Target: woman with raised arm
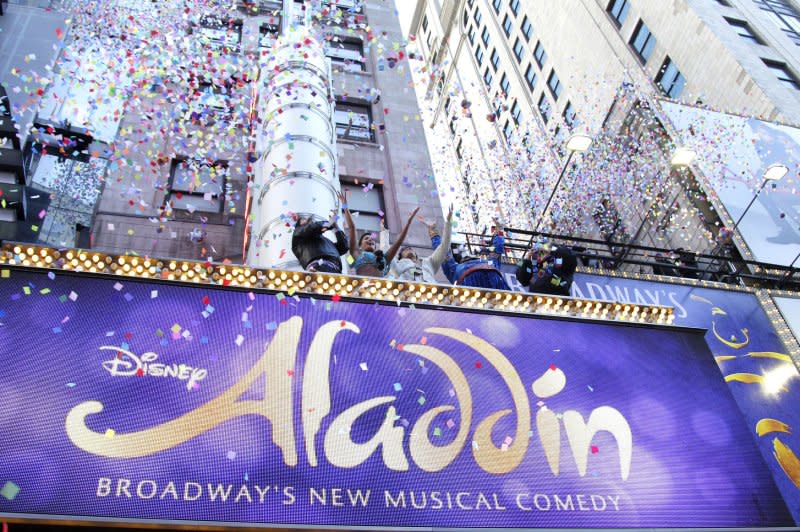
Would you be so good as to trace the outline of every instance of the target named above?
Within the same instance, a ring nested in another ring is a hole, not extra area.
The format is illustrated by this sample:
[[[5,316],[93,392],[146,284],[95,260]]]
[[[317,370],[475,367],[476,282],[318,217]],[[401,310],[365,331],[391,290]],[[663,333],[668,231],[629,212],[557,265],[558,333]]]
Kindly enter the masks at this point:
[[[390,276],[400,280],[430,283],[438,283],[435,276],[445,260],[450,250],[453,209],[452,205],[448,212],[442,236],[439,235],[435,222],[429,222],[420,217],[419,219],[427,226],[433,250],[430,256],[423,258],[418,257],[414,249],[408,245],[400,250],[399,258],[391,266],[392,272]]]
[[[354,260],[350,267],[355,274],[364,276],[381,277],[385,276],[391,263],[401,246],[408,232],[411,223],[419,210],[418,207],[412,212],[397,239],[385,253],[378,249],[378,245],[371,232],[363,233],[360,238],[356,239],[356,232],[355,225],[348,207],[345,195],[340,192],[339,197],[348,227],[350,253]]]

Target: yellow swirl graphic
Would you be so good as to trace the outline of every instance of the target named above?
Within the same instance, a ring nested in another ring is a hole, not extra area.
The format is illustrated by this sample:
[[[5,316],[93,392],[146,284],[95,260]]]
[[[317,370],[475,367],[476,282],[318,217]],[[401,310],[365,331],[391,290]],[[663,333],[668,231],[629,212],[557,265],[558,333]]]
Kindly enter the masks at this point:
[[[794,484],[798,488],[800,488],[800,461],[793,451],[785,445],[777,438],[773,439],[774,452],[774,456],[777,461],[784,472]]]
[[[756,432],[759,437],[775,432],[780,432],[789,434],[791,430],[789,426],[782,422],[771,418],[762,418],[756,425]]]
[[[782,361],[791,363],[792,361],[791,357],[785,354],[778,353],[774,352],[751,352],[744,355],[757,358],[770,358]]]

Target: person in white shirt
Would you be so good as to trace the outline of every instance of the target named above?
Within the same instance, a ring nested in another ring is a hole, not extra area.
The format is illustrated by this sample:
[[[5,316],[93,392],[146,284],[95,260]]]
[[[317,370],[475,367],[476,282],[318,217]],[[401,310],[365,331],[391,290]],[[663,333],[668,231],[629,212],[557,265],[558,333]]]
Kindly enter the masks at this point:
[[[427,226],[434,251],[429,257],[419,258],[413,248],[408,246],[402,248],[399,253],[399,258],[392,262],[390,270],[389,277],[400,280],[407,281],[431,283],[437,283],[435,276],[445,260],[450,249],[453,209],[451,205],[441,237],[437,231],[434,223],[429,223],[420,218]]]

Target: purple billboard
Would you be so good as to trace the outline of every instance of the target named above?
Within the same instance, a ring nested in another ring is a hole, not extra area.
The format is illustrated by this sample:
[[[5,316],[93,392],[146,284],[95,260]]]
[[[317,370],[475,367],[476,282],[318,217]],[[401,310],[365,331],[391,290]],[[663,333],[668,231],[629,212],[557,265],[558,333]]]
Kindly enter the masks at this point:
[[[328,300],[277,294],[8,269],[0,279],[0,348],[3,407],[0,411],[0,515],[22,517],[358,527],[780,527],[794,524],[700,330],[634,326]]]

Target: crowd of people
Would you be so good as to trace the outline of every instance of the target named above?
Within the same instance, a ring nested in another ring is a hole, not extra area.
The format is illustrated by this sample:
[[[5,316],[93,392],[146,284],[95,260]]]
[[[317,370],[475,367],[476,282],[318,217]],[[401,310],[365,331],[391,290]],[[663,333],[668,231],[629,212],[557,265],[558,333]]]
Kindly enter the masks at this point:
[[[348,232],[347,236],[338,224],[338,217],[334,211],[328,220],[316,220],[310,216],[297,215],[292,241],[292,251],[304,269],[312,272],[343,273],[342,257],[346,257],[350,272],[360,276],[387,278],[414,282],[437,283],[436,276],[440,269],[449,282],[458,286],[503,290],[510,290],[501,268],[501,259],[505,251],[505,233],[503,225],[497,220],[491,229],[491,239],[475,253],[464,250],[452,251],[451,246],[453,209],[451,205],[441,234],[435,224],[417,216],[419,208],[411,212],[394,242],[389,244],[389,233],[384,226],[379,234],[368,231],[358,236],[353,218],[344,195],[340,193],[339,198]],[[532,292],[569,296],[574,274],[577,266],[577,258],[569,248],[546,244],[535,244],[516,268],[516,279]],[[432,253],[426,257],[419,257],[414,247],[403,245],[411,225],[416,218],[426,225],[431,242]],[[331,233],[335,238],[329,238],[325,233]]]

